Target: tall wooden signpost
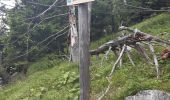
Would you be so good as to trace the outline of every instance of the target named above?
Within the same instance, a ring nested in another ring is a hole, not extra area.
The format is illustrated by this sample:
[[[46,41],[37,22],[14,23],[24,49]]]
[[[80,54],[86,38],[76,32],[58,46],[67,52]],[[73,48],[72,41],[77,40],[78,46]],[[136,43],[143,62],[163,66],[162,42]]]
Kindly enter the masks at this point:
[[[78,23],[79,29],[78,27],[79,32],[78,30],[79,36],[79,61],[80,83],[80,100],[89,100],[90,98],[90,76],[89,72],[90,58],[89,50],[90,40],[90,17],[91,13],[90,6],[89,2],[95,1],[93,0],[67,0],[67,5],[78,5]]]

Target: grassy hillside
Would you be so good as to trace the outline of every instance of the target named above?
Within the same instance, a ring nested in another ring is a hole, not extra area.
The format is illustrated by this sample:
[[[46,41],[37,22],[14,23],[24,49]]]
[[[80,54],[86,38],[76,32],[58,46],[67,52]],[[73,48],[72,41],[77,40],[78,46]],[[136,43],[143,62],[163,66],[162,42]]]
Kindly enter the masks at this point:
[[[43,61],[45,62],[38,62],[32,65],[31,67],[38,66],[42,66],[41,70],[39,67],[39,70],[41,71],[35,70],[38,72],[30,73],[30,75],[25,80],[17,82],[18,83],[12,84],[10,85],[1,90],[0,95],[1,96],[0,100],[63,100],[72,100],[78,98],[79,91],[78,76],[78,68],[75,64],[71,64],[67,62],[61,63],[62,64],[57,64],[51,68],[46,69],[42,64],[48,63],[48,61]],[[53,60],[56,61],[57,63],[57,60]]]
[[[27,78],[21,81],[19,81],[1,89],[0,92],[0,100],[77,100],[79,92],[78,71],[78,66],[69,62],[63,61],[58,60],[54,55],[50,55],[41,59],[35,63],[31,64],[28,73]],[[154,66],[146,65],[143,60],[138,56],[136,52],[133,53],[133,58],[135,62],[136,66],[134,68],[125,57],[124,61],[123,59],[124,64],[121,68],[117,68],[113,76],[112,81],[112,86],[110,90],[105,97],[106,100],[123,100],[125,96],[133,94],[140,90],[149,89],[157,89],[166,91],[170,92],[170,61],[160,61],[161,71],[161,76],[159,80],[156,79],[156,72]],[[111,52],[108,60],[104,60],[102,66],[101,63],[103,56],[104,55],[100,55],[99,59],[96,59],[96,57],[91,57],[91,65],[90,69],[91,73],[91,99],[96,100],[97,97],[101,95],[102,91],[104,91],[108,84],[106,77],[109,73],[116,59]],[[168,33],[166,35],[161,37],[168,39],[170,36],[170,21],[170,14],[162,14],[146,20],[145,21],[134,26],[133,27],[137,28],[145,32],[148,32],[157,35],[160,33],[164,32]],[[95,48],[105,42],[112,38],[112,36],[107,36],[107,37],[95,42],[93,42],[91,48]],[[159,49],[158,52],[159,55]]]
[[[135,25],[134,27],[139,29],[145,32],[150,33],[155,35],[159,35],[158,34],[166,32],[166,33],[170,33],[170,14],[169,14],[163,13],[165,14],[161,14],[153,18],[148,19],[139,24]],[[168,34],[166,35],[168,36],[167,39],[170,38],[170,35]]]
[[[124,64],[121,68],[117,68],[117,69],[114,74],[112,80],[112,85],[111,89],[107,95],[106,94],[105,99],[110,100],[123,100],[125,96],[127,96],[135,93],[140,90],[151,89],[157,89],[161,90],[168,91],[170,92],[170,73],[169,75],[170,69],[170,61],[160,61],[161,78],[158,81],[156,78],[156,72],[154,66],[149,65],[145,64],[145,62],[135,51],[132,55],[136,65],[134,68],[129,62],[128,59],[125,58],[123,62],[124,62]],[[159,33],[167,33],[163,36],[160,36],[161,38],[166,39],[170,39],[170,14],[161,14],[146,20],[141,23],[138,24],[133,26],[133,28],[136,28],[148,33],[159,36]],[[115,60],[116,60],[114,56],[111,56],[114,54],[111,54],[109,60],[105,60],[103,64],[103,67],[101,67],[101,63],[102,55],[100,61],[94,63],[92,72],[92,76],[98,78],[94,78],[94,81],[92,81],[93,93],[93,95],[100,95],[101,91],[103,91],[104,87],[106,88],[108,84],[108,83],[105,77],[107,76],[111,69]],[[159,46],[156,46],[155,45],[158,57],[160,54],[160,50],[163,48]],[[94,56],[93,60],[96,61]],[[102,41],[103,43],[107,41]],[[96,47],[96,44],[92,44],[95,45]]]

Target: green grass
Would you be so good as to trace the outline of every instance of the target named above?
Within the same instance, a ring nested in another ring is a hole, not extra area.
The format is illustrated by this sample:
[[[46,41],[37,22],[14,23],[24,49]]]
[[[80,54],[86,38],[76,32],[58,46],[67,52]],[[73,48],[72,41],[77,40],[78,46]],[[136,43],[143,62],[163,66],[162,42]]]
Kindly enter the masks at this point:
[[[0,96],[1,96],[0,100],[63,100],[72,100],[78,97],[79,92],[78,75],[78,66],[75,64],[71,64],[68,62],[64,62],[64,63],[53,66],[53,68],[41,70],[33,73],[28,76],[26,80],[22,81],[18,81],[17,83],[9,85],[2,90],[1,89]],[[42,63],[40,62],[39,66],[41,66]]]
[[[140,29],[142,31],[155,35],[160,35],[158,34],[162,33],[166,32],[167,34],[164,36],[163,37],[167,39],[169,39],[170,37],[170,15],[168,12],[167,14],[166,13],[162,14],[161,14],[153,18],[148,19],[139,24],[138,24],[132,27]]]
[[[95,41],[92,41],[91,45],[90,46],[91,49],[94,49],[103,44],[114,38],[114,36],[110,35],[106,36],[105,36],[99,40]]]
[[[79,91],[79,83],[78,66],[69,62],[59,60],[55,55],[49,55],[31,64],[26,79],[15,83],[10,84],[2,89],[0,91],[0,100],[78,100]],[[141,90],[152,89],[157,89],[165,91],[170,92],[170,60],[164,61],[160,61],[160,71],[161,71],[159,80],[156,79],[156,75],[155,66],[147,65],[143,59],[135,52],[132,55],[136,65],[134,68],[130,63],[126,56],[123,60],[123,65],[121,68],[117,68],[113,75],[112,80],[112,84],[111,88],[103,100],[123,100],[126,96],[134,94]],[[102,66],[101,64],[103,56],[101,54],[98,60],[95,56],[91,58],[90,75],[91,77],[91,96],[92,100],[96,100],[106,88],[108,84],[106,77],[110,72],[114,62],[116,59],[112,52],[110,54],[108,60],[104,59]],[[142,31],[156,35],[163,32],[170,33],[170,14],[165,13],[146,20],[143,22],[133,26],[134,28],[138,28]],[[98,41],[92,42],[91,48],[95,48],[115,37],[120,34],[116,34],[116,36],[107,36]],[[161,37],[169,40],[170,35],[169,33]],[[156,49],[158,56],[161,50],[159,46],[156,46]]]

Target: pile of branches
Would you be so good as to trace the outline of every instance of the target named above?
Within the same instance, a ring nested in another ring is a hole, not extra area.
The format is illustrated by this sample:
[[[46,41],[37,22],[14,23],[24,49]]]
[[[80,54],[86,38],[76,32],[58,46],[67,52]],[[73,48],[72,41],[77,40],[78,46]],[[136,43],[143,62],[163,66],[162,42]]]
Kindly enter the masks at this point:
[[[112,71],[114,71],[115,68],[117,64],[121,59],[124,53],[127,53],[129,56],[131,62],[133,66],[134,64],[129,53],[128,54],[129,50],[126,48],[130,47],[135,49],[149,64],[154,64],[152,63],[154,60],[155,67],[156,65],[157,73],[157,77],[159,77],[158,66],[158,60],[156,56],[154,48],[152,44],[155,43],[160,43],[161,45],[163,44],[170,45],[170,41],[161,39],[160,38],[147,33],[141,31],[137,29],[130,28],[128,27],[122,26],[118,29],[123,30],[125,30],[130,32],[133,34],[129,34],[120,38],[117,40],[112,40],[102,45],[96,49],[95,50],[91,50],[90,53],[92,56],[94,55],[98,56],[100,54],[108,54],[108,51],[112,51],[111,50],[116,54],[114,55],[118,56],[117,63],[116,62],[115,66]],[[152,62],[151,60],[146,52],[145,48],[142,45],[142,43],[144,43],[148,45],[150,49],[151,54],[153,55],[153,61]],[[119,54],[118,52],[119,50]],[[112,75],[111,73],[110,75]]]
[[[107,88],[105,92],[101,96],[98,100],[101,100],[109,90],[110,88],[111,82],[110,80],[115,69],[118,64],[122,65],[122,58],[125,53],[127,54],[130,61],[133,66],[135,66],[135,64],[128,48],[134,48],[146,61],[149,64],[155,65],[155,67],[157,74],[157,78],[159,78],[159,67],[158,58],[156,54],[155,53],[154,46],[153,44],[157,43],[161,45],[170,45],[170,41],[162,39],[159,38],[159,37],[151,35],[151,34],[143,32],[137,29],[130,28],[128,27],[122,26],[121,25],[120,30],[124,30],[129,32],[132,33],[119,38],[120,39],[114,40],[112,40],[102,45],[96,49],[90,51],[91,56],[95,55],[98,56],[100,55],[98,54],[105,54],[106,59],[110,51],[113,51],[114,53],[117,57],[117,59],[113,66],[113,67],[108,77],[105,78],[107,78],[109,83],[110,83]],[[153,56],[152,59],[149,56],[146,51],[145,46],[144,48],[143,44],[148,45],[148,46],[150,50],[150,54]]]

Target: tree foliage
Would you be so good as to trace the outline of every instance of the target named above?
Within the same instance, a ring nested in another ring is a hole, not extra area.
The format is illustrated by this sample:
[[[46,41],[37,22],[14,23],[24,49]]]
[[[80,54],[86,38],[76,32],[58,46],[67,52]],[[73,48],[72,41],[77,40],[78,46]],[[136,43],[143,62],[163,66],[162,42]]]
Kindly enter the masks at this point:
[[[26,54],[23,56],[15,60],[22,59],[26,59],[27,57],[27,49],[29,53],[28,58],[29,60],[33,60],[35,56],[36,57],[43,54],[53,52],[65,52],[63,48],[66,47],[65,39],[66,41],[66,35],[63,36],[59,38],[53,38],[57,36],[58,35],[54,35],[54,37],[52,37],[43,42],[42,41],[46,39],[48,37],[56,33],[68,25],[68,19],[66,14],[65,16],[53,17],[53,16],[65,13],[69,10],[65,7],[60,8],[54,7],[43,15],[39,16],[42,12],[46,10],[49,6],[44,6],[30,3],[30,2],[39,3],[45,5],[50,5],[56,0],[22,0],[22,3],[17,6],[11,10],[8,14],[8,24],[10,27],[10,32],[8,32],[7,41],[6,39],[6,44],[10,44],[6,46],[5,45],[4,51],[5,49],[5,55],[7,59],[14,58],[21,55]],[[64,2],[60,2],[55,5],[57,6],[63,5],[66,3]],[[50,40],[54,40],[54,41],[49,44]],[[59,34],[66,32],[64,31]],[[47,18],[50,17],[52,18]],[[41,45],[36,45],[39,44]]]
[[[154,13],[162,13],[158,11],[159,12],[152,11],[155,10],[161,10],[165,8],[163,7],[167,7],[170,6],[170,4],[169,0],[106,0],[99,0],[95,2],[94,2],[93,6],[92,15],[92,39],[96,39],[108,34],[110,34],[116,31],[121,24],[128,25],[128,26],[140,22],[144,19],[149,17]]]
[[[68,10],[68,6],[61,6],[66,4],[66,0],[59,0],[55,6],[44,14],[41,13],[46,10],[55,0],[21,0],[22,2],[18,4],[15,8],[11,9],[7,14],[7,23],[10,27],[10,31],[6,32],[1,38],[0,40],[3,45],[1,45],[1,50],[3,47],[4,55],[4,60],[7,64],[12,63],[16,63],[16,61],[32,61],[45,55],[48,53],[55,52],[59,54],[65,53],[68,49],[66,39],[67,41],[67,34],[65,34],[59,38],[55,37],[60,35],[67,30],[63,31],[57,35],[55,35],[46,40],[46,38],[58,32],[68,25],[68,15],[67,17]],[[167,7],[170,6],[169,0],[96,0],[93,4],[92,10],[91,35],[92,40],[98,39],[105,35],[115,33],[118,29],[121,24],[129,26],[141,21],[149,16],[154,13],[153,9],[157,10],[164,9],[163,7]],[[57,16],[61,14],[65,15]]]

